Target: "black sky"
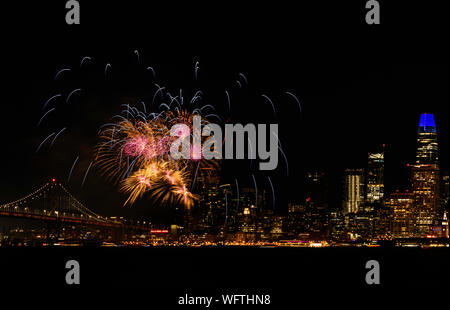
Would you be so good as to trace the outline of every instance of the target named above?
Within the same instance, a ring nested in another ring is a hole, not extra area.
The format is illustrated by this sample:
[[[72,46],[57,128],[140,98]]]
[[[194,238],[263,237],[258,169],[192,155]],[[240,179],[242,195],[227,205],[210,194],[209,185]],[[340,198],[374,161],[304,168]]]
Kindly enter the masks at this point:
[[[175,90],[183,88],[187,94],[198,88],[206,91],[209,102],[232,122],[279,123],[280,138],[289,161],[289,173],[287,177],[284,160],[280,155],[278,171],[265,173],[249,168],[249,163],[226,163],[224,179],[238,178],[242,186],[251,185],[251,173],[255,174],[260,185],[264,186],[268,174],[274,181],[280,211],[287,202],[300,199],[303,172],[312,169],[323,169],[329,174],[331,201],[334,207],[339,205],[342,170],[347,167],[364,167],[368,152],[377,151],[381,144],[386,144],[386,175],[388,190],[406,186],[407,178],[406,164],[414,160],[416,135],[420,112],[434,113],[438,127],[441,167],[448,171],[448,4],[434,5],[408,1],[392,3],[382,2],[382,26],[369,26],[364,23],[364,1],[349,3],[342,1],[291,3],[262,3],[246,6],[241,3],[228,2],[189,5],[130,2],[125,6],[101,1],[94,4],[80,1],[82,6],[82,22],[80,26],[67,26],[64,22],[64,4],[36,3],[21,7],[7,7],[8,15],[1,23],[6,34],[3,38],[2,94],[3,98],[1,129],[3,136],[0,201],[5,202],[20,197],[53,176],[65,182],[70,166],[77,154],[81,155],[80,167],[87,167],[96,129],[118,110],[118,105],[124,101],[151,96],[155,90],[152,79],[143,68],[151,65],[157,72],[156,82]],[[104,215],[123,214],[157,217],[163,210],[149,208],[145,199],[130,211],[121,208],[124,197],[92,170],[84,188],[80,189],[81,169],[69,185],[70,190],[90,208]],[[52,123],[36,128],[42,114],[42,106],[49,97],[60,92],[66,93],[77,86],[87,90],[74,99],[74,109],[68,109]],[[52,130],[44,126],[62,126],[67,123],[71,131],[52,152],[45,151],[35,154],[38,143]],[[55,82],[54,75],[62,68],[77,68],[83,56],[91,56],[93,61],[84,71],[74,70]],[[235,82],[240,71],[246,74],[250,85],[239,91]],[[295,93],[302,103],[303,113],[299,114],[297,104],[286,95],[286,91]],[[277,112],[275,118],[271,107],[260,95],[267,94],[274,102]],[[231,116],[227,111],[224,89],[229,89],[231,100]],[[193,70],[195,61],[199,62],[199,81],[195,83]],[[105,81],[102,75],[106,63],[111,63],[111,70]],[[134,50],[139,50],[140,60],[138,65]]]

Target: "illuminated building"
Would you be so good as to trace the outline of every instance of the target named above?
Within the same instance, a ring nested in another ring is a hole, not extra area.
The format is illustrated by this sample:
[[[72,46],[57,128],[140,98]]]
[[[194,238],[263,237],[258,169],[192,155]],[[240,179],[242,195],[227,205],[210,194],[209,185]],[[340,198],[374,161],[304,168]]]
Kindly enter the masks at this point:
[[[425,114],[427,113],[421,115],[419,125],[417,144],[416,161],[416,165],[434,165],[438,166],[438,145],[436,127],[434,118],[433,114]]]
[[[448,238],[449,238],[449,228],[448,213],[449,191],[449,178],[448,171],[446,174],[442,176],[442,183],[441,198],[442,216],[442,229],[443,233],[442,236]]]
[[[288,203],[288,213],[283,222],[283,226],[282,231],[286,232],[286,236],[290,239],[297,239],[300,235],[309,234],[310,228],[310,222],[311,222],[310,218],[311,208],[309,208],[305,205],[298,204],[294,203]]]
[[[444,212],[442,223],[442,237],[449,238],[449,227],[448,212],[446,209]]]
[[[305,192],[305,198],[306,214],[305,214],[307,226],[307,232],[311,238],[319,240],[326,237],[329,222],[327,213],[328,205],[327,197],[328,191],[328,186],[325,174],[323,171],[311,171],[306,173],[306,178],[304,186]]]
[[[199,200],[197,206],[194,210],[187,210],[187,223],[184,225],[188,227],[188,232],[201,233],[218,233],[217,229],[222,226],[225,218],[225,206],[221,202],[218,185],[219,185],[219,178],[215,170],[208,167],[203,167],[199,169],[198,176],[196,180],[196,190],[199,195]]]
[[[315,171],[311,172],[307,172],[306,174],[305,191],[305,195],[307,203],[310,207],[318,210],[322,210],[327,209],[327,198],[328,188],[325,173],[321,171]]]
[[[449,175],[447,171],[446,173],[442,175],[441,184],[441,206],[448,211],[449,193]]]
[[[416,163],[412,168],[412,189],[414,196],[414,211],[413,215],[415,227],[415,235],[418,237],[425,237],[432,233],[434,226],[439,225],[438,221],[440,200],[439,202],[439,181],[438,148],[436,128],[434,118],[432,114],[422,114],[420,118],[418,133],[416,159]]]
[[[266,210],[259,213],[257,219],[257,229],[258,239],[267,241],[268,240],[272,240],[272,236],[271,231],[273,227],[273,221],[274,215],[272,210]]]
[[[413,224],[414,226],[412,214],[414,207],[414,194],[410,192],[396,192],[390,194],[388,199],[386,201],[386,206],[390,208],[393,212],[392,217],[392,227],[391,231],[394,238],[405,238],[414,236]]]
[[[358,212],[363,203],[364,195],[364,174],[363,169],[346,169],[344,177],[344,194],[343,209],[345,214]]]
[[[380,240],[392,239],[392,228],[393,210],[385,205],[380,205],[374,212],[374,224],[373,239]]]
[[[289,204],[288,202],[288,212],[291,213],[300,212],[304,212],[305,210],[305,206],[301,204],[295,203],[290,202]]]
[[[347,232],[350,236],[350,239],[354,240],[358,239],[365,240],[370,240],[373,235],[374,227],[374,221],[373,214],[368,212],[358,212],[356,213],[349,213],[345,215],[344,219],[345,225]]]
[[[237,232],[239,228],[238,215],[239,211],[238,210],[238,200],[233,192],[230,184],[223,184],[219,186],[219,192],[220,196],[219,197],[220,201],[219,203],[221,210],[223,226],[226,234],[230,234],[228,239],[232,240],[234,238],[230,235]]]
[[[271,233],[273,237],[274,238],[276,239],[282,237],[283,235],[283,223],[285,219],[284,217],[280,215],[277,215],[272,217],[272,226]]]
[[[292,203],[288,203],[288,213],[283,223],[282,231],[286,231],[286,237],[292,239],[296,239],[301,234],[308,232],[309,222],[307,208],[305,205],[291,202]]]
[[[329,217],[328,213],[324,210],[318,209],[311,209],[309,213],[308,211],[309,234],[312,239],[318,240],[322,240],[326,238],[328,233],[329,223]]]
[[[331,227],[330,236],[332,240],[339,241],[345,240],[347,239],[347,235],[346,233],[344,217],[340,211],[333,211],[331,212],[330,213],[330,223]]]
[[[383,199],[384,193],[384,152],[379,153],[368,153],[368,162],[366,180],[366,201],[369,203],[379,203]]]
[[[256,192],[254,188],[242,188],[240,192],[239,208],[240,212],[238,214],[239,226],[239,230],[244,236],[244,241],[254,241],[256,237],[257,227],[257,221],[258,209],[256,205],[257,201]]]
[[[432,232],[431,231],[432,226],[437,225],[436,221],[439,213],[439,170],[433,165],[418,165],[413,167],[412,168],[412,189],[414,196],[414,208],[415,228],[417,237],[425,237]]]

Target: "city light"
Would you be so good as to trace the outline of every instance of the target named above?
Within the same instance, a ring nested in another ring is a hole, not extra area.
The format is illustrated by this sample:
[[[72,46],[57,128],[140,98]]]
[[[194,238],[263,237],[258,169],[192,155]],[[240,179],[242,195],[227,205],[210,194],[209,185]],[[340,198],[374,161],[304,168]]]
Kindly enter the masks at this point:
[[[329,208],[327,196],[327,175],[323,170],[306,171],[303,186],[304,196],[297,201],[288,203],[287,213],[276,212],[268,206],[274,192],[252,187],[235,187],[228,183],[222,184],[217,174],[221,167],[199,166],[195,181],[198,187],[192,208],[180,208],[182,222],[159,226],[146,219],[128,220],[122,216],[103,217],[89,209],[74,197],[61,183],[57,183],[55,178],[22,198],[0,206],[0,216],[29,219],[59,223],[54,230],[50,224],[32,231],[25,241],[22,236],[25,229],[14,229],[2,233],[2,244],[9,242],[22,247],[37,241],[44,246],[79,246],[86,242],[95,240],[99,246],[107,247],[116,246],[217,246],[298,247],[315,248],[340,246],[379,247],[388,244],[404,247],[440,247],[448,245],[448,212],[440,206],[441,201],[448,201],[448,175],[440,177],[436,131],[434,118],[431,114],[424,114],[420,117],[415,164],[407,164],[411,175],[409,187],[385,192],[384,167],[389,158],[384,156],[384,144],[380,152],[368,152],[366,168],[350,168],[344,171],[342,188],[344,195],[340,209]],[[164,170],[161,175],[168,184],[177,185],[183,177],[174,170]],[[130,140],[129,152],[141,152],[146,148],[138,136],[136,141]],[[193,193],[184,185],[172,190],[186,200]],[[137,178],[140,184],[147,187],[149,180],[145,174]],[[159,165],[147,165],[148,173],[158,173]],[[441,179],[447,191],[441,197]]]

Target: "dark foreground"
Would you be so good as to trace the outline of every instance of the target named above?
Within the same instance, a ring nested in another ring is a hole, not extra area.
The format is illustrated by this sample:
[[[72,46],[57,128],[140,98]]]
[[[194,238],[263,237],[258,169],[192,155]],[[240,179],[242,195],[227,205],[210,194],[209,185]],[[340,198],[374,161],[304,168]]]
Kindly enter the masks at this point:
[[[68,291],[89,288],[91,292],[99,288],[107,288],[109,293],[128,291],[145,291],[147,296],[155,302],[161,299],[174,301],[178,295],[188,293],[204,295],[208,292],[214,294],[233,292],[237,294],[250,294],[267,293],[279,298],[279,302],[294,302],[300,295],[306,298],[309,293],[330,293],[337,292],[351,296],[355,290],[378,293],[383,291],[444,289],[449,287],[449,272],[450,252],[448,248],[421,249],[417,248],[260,248],[245,247],[211,248],[168,248],[0,248],[0,286],[3,292],[18,287],[25,292],[42,288],[53,292],[55,288],[60,287]],[[72,258],[80,263],[80,285],[67,285],[65,281],[66,272],[65,263]],[[380,285],[367,285],[365,279],[367,271],[365,265],[368,260],[377,260],[380,265]]]

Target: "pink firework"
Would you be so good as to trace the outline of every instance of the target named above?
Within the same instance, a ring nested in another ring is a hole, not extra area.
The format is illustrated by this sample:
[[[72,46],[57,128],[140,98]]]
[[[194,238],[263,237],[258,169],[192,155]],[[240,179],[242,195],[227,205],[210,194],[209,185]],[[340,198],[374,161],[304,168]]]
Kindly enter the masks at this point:
[[[124,153],[128,156],[134,157],[139,156],[145,153],[149,142],[147,138],[143,136],[138,136],[133,138],[129,141],[123,146]]]
[[[195,144],[191,146],[190,151],[190,159],[194,161],[198,161],[202,159],[203,157],[201,145],[195,145]]]

